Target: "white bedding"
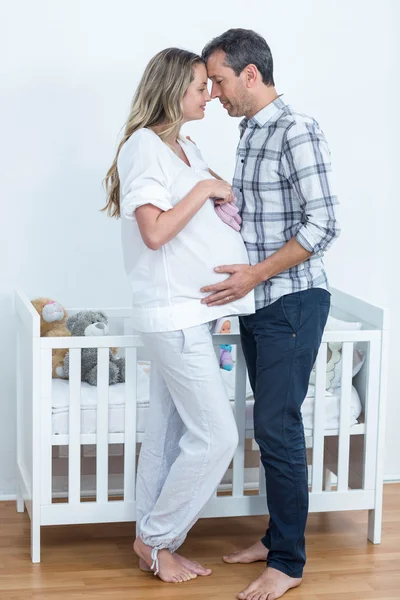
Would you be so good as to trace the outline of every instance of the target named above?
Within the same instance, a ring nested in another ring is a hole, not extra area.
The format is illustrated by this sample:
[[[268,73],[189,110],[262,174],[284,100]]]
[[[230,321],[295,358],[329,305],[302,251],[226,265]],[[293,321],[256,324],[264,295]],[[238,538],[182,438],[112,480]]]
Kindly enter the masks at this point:
[[[68,434],[69,403],[69,382],[61,379],[52,379],[52,420],[53,434]],[[140,361],[137,367],[137,433],[144,433],[149,413],[149,372],[150,366],[149,362]],[[115,433],[124,432],[125,383],[109,386],[109,433]],[[81,433],[96,433],[96,418],[97,388],[86,383],[81,383]],[[325,418],[325,430],[339,429],[340,388],[333,391],[326,391]],[[305,429],[309,430],[313,428],[314,387],[310,385],[302,409],[303,421]],[[246,429],[253,429],[253,410],[254,400],[248,379],[247,379],[246,394]],[[350,425],[356,424],[362,408],[359,396],[354,386],[352,392],[351,417]],[[230,372],[221,370],[229,397],[232,401],[234,397],[235,369]]]

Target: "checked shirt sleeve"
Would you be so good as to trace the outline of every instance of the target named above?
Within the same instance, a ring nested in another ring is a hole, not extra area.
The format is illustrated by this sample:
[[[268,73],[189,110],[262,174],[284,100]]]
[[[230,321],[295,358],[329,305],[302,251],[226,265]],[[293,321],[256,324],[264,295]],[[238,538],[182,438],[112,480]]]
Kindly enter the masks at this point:
[[[330,152],[324,135],[318,127],[317,123],[296,122],[286,131],[286,138],[283,145],[282,164],[285,176],[295,191],[299,201],[302,214],[301,225],[296,235],[296,239],[305,249],[313,254],[322,253],[327,250],[340,233],[340,228],[334,211],[338,201],[332,190]]]

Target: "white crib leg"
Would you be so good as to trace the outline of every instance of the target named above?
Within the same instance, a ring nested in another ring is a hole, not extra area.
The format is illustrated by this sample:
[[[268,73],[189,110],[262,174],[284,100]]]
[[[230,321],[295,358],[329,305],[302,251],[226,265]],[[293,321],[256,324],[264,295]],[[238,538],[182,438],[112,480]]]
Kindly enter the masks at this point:
[[[17,482],[16,491],[16,509],[18,513],[23,513],[25,508],[24,503],[23,496],[19,485]]]
[[[31,526],[31,559],[33,563],[40,563],[40,523],[39,519],[34,519],[32,513]]]
[[[382,523],[383,503],[383,484],[381,481],[377,486],[375,493],[375,508],[368,511],[368,539],[374,544],[381,544]]]
[[[382,505],[368,512],[368,539],[374,544],[381,544],[382,516]]]

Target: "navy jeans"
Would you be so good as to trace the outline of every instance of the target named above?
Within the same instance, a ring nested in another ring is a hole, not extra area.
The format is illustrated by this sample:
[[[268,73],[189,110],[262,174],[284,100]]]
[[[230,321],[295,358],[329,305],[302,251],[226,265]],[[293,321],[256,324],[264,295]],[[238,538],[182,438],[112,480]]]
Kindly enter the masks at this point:
[[[330,308],[330,293],[322,289],[316,288],[286,295],[267,307],[257,310],[255,314],[239,318],[241,339],[255,401],[254,410],[254,423],[255,439],[260,447],[261,459],[265,471],[267,498],[270,519],[268,528],[262,542],[269,550],[267,564],[292,577],[301,577],[306,560],[304,535],[308,512],[308,475],[304,431],[301,414],[301,406],[306,396],[311,371],[315,361]]]

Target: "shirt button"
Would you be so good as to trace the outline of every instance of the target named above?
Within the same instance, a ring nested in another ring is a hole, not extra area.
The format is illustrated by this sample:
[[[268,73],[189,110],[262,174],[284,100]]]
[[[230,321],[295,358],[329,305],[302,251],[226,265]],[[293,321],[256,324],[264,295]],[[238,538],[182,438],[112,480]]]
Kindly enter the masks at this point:
[[[241,159],[241,163],[244,163],[244,159]]]
[[[294,332],[292,335],[293,338],[296,338],[296,334]]]
[[[241,187],[239,191],[242,192],[243,191]]]

